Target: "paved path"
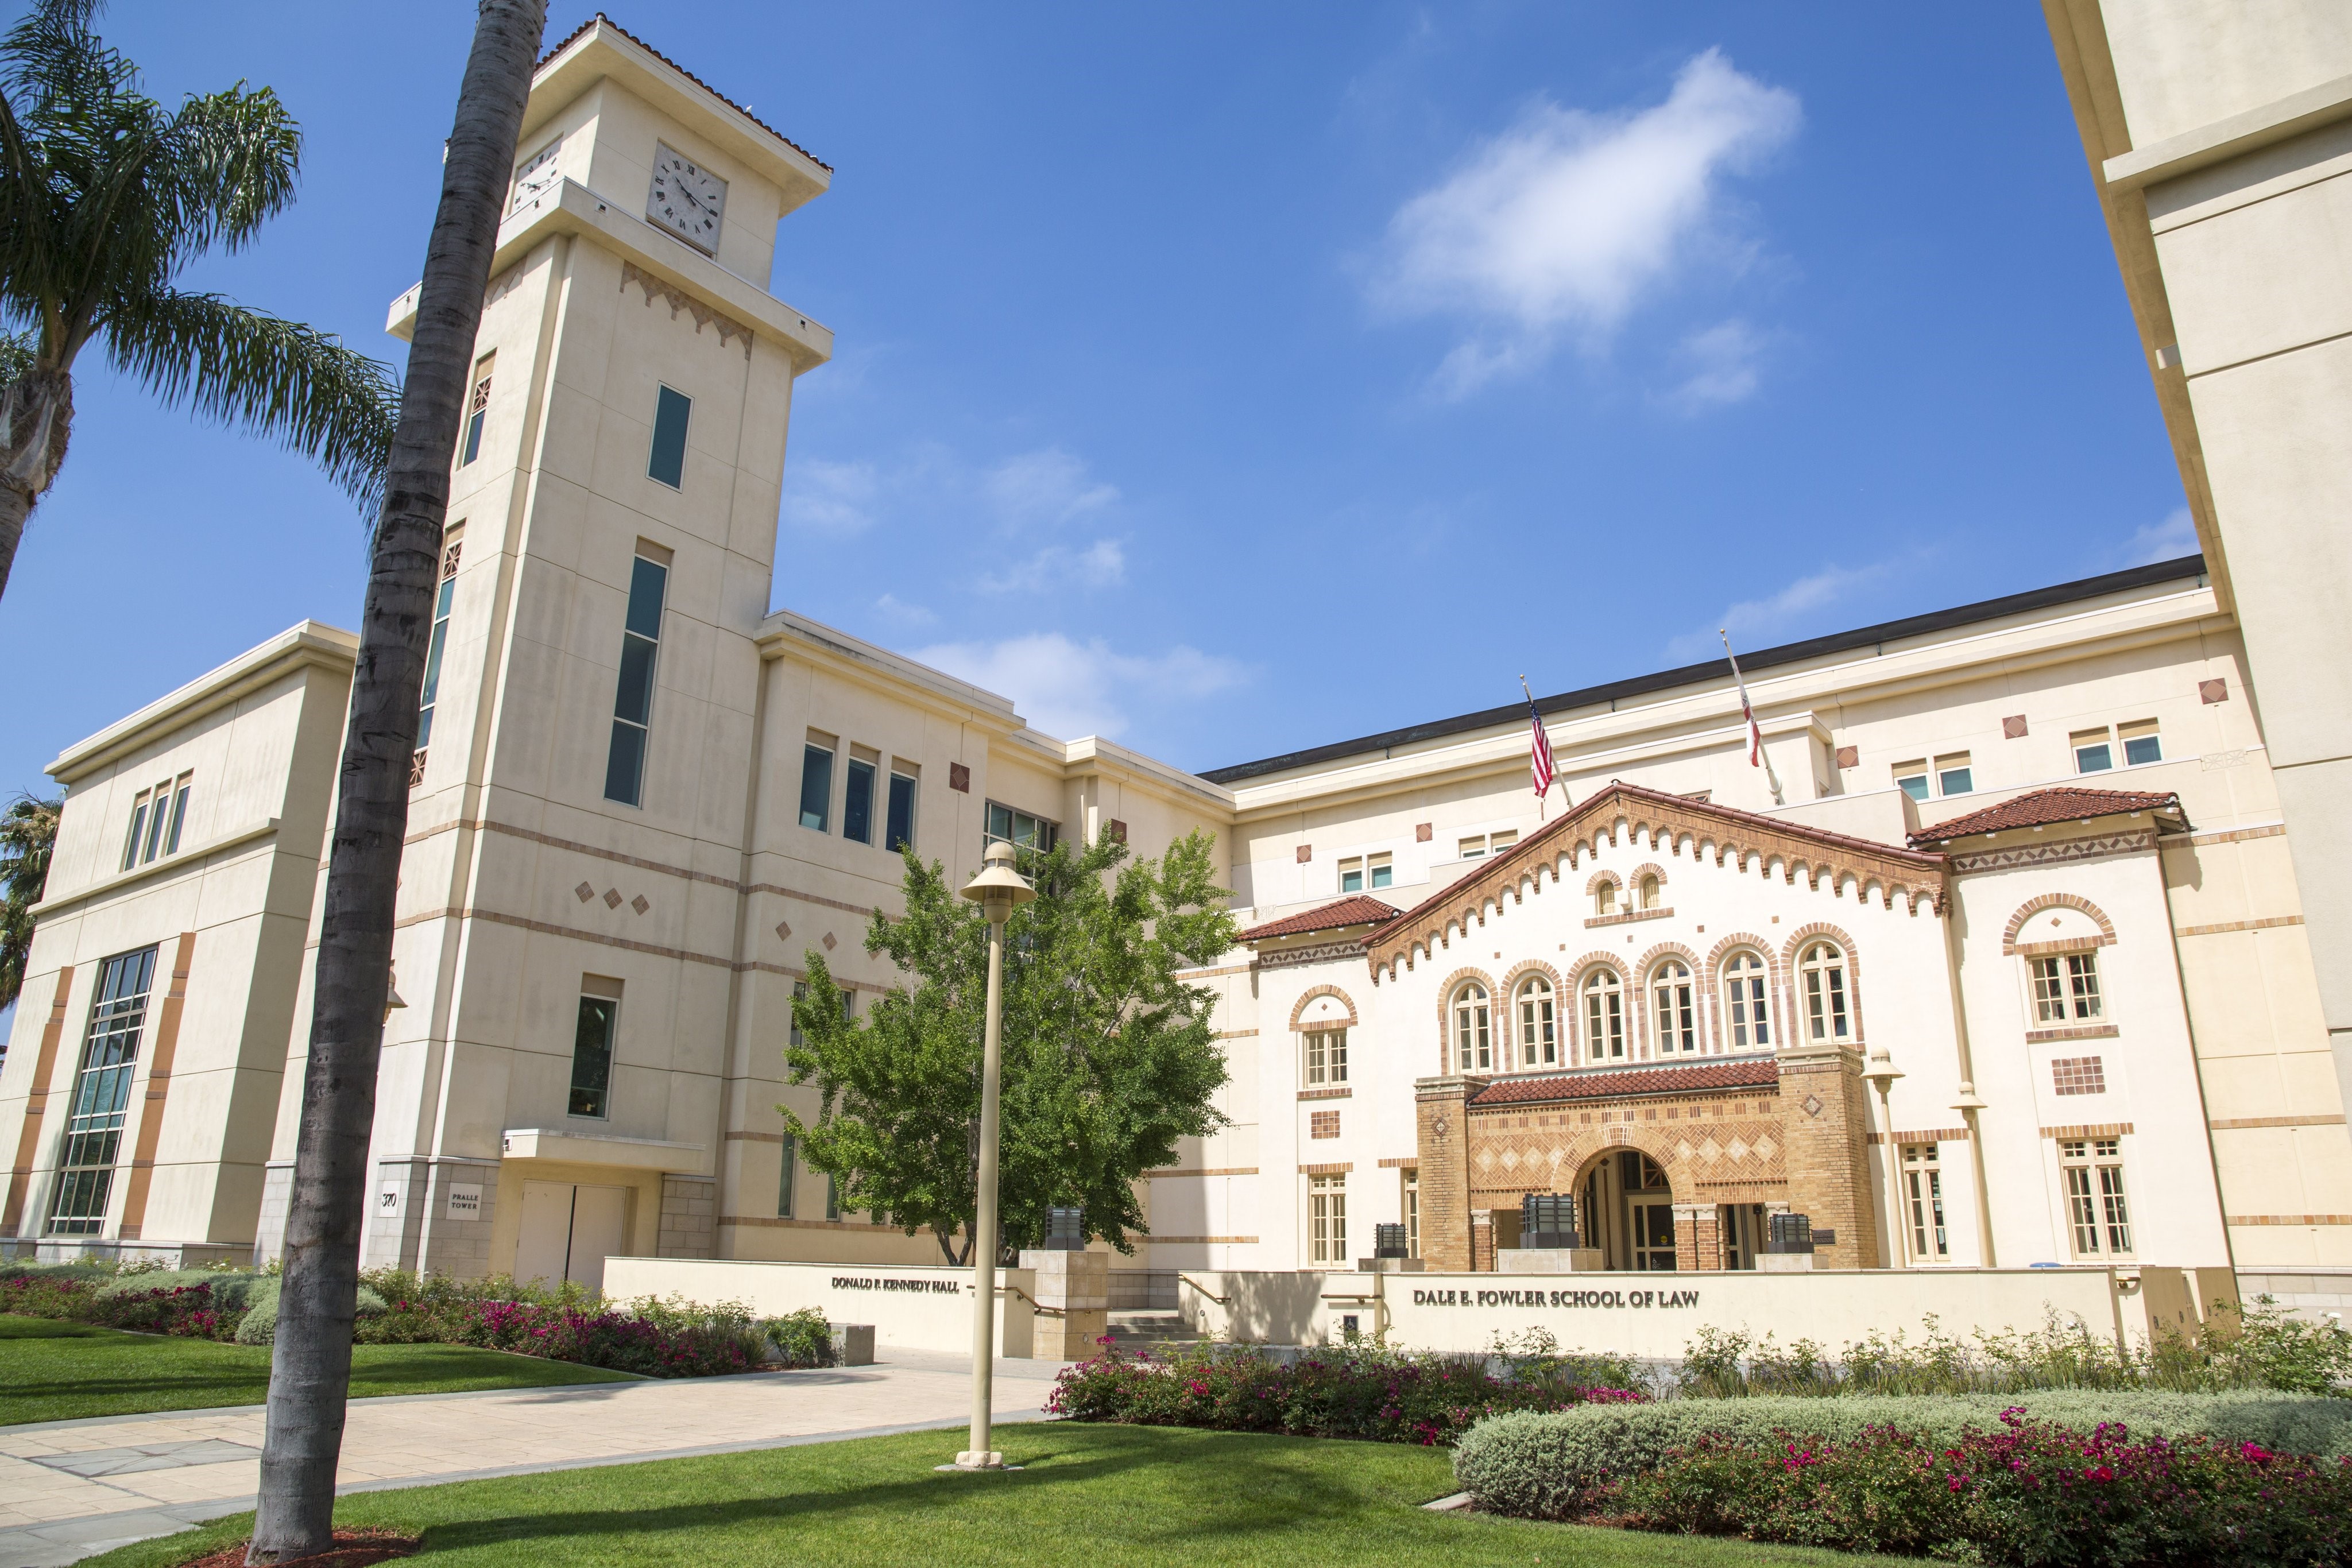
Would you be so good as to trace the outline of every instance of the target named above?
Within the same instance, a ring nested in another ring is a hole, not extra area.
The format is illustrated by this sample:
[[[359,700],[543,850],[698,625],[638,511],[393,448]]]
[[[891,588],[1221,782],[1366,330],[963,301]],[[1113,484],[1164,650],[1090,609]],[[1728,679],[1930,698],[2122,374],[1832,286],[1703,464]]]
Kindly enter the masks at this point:
[[[341,1493],[582,1467],[761,1448],[913,1429],[960,1427],[970,1417],[970,1358],[887,1349],[884,1362],[866,1367],[365,1399],[350,1405],[338,1489]],[[46,1568],[253,1507],[265,1423],[260,1406],[0,1427],[0,1568]],[[1059,1363],[1001,1360],[995,1364],[994,1404],[998,1420],[1037,1419]]]

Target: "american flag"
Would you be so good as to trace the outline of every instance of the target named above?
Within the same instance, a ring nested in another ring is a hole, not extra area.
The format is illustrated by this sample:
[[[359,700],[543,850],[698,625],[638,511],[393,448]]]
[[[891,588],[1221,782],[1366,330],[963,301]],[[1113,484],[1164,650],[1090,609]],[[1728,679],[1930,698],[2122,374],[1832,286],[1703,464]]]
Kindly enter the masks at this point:
[[[1529,702],[1531,724],[1531,769],[1534,792],[1540,797],[1547,796],[1555,779],[1556,768],[1544,724],[1531,696]]]

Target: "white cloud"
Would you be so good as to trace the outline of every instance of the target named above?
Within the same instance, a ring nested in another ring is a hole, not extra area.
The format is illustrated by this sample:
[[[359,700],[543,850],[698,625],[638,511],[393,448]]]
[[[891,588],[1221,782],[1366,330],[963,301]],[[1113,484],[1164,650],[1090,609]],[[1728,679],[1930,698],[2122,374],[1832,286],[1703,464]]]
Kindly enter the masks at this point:
[[[2158,523],[2140,527],[2122,549],[2125,565],[2147,564],[2199,553],[2200,548],[2190,512],[2185,506],[2173,511]]]
[[[935,612],[923,606],[900,601],[893,594],[886,592],[876,601],[875,607],[877,612],[889,620],[905,626],[919,626],[935,623],[939,618]]]
[[[1125,580],[1124,549],[1117,539],[1100,539],[1080,550],[1060,546],[1045,546],[1027,559],[1000,572],[983,573],[976,585],[983,591],[994,593],[1035,592],[1067,586],[1094,589],[1118,585]]]
[[[1001,519],[1012,526],[1056,525],[1115,502],[1120,495],[1116,486],[1093,480],[1084,461],[1058,448],[1049,448],[1008,458],[992,467],[982,479],[982,491]]]
[[[1794,135],[1802,117],[1798,97],[1738,72],[1718,50],[1709,50],[1685,64],[1665,102],[1639,111],[1596,114],[1538,101],[1511,128],[1486,142],[1447,181],[1405,203],[1390,223],[1388,263],[1374,286],[1375,299],[1402,312],[1461,314],[1483,319],[1483,329],[1451,352],[1437,377],[1442,390],[1461,396],[1496,375],[1540,360],[1561,329],[1605,338],[1649,290],[1711,247],[1736,265],[1738,251],[1721,244],[1720,179],[1749,169]]]
[[[1688,335],[1680,346],[1679,358],[1691,368],[1689,375],[1670,393],[1668,401],[1686,414],[1742,402],[1753,394],[1759,385],[1763,337],[1743,320],[1734,319]]]
[[[1892,563],[1877,563],[1854,570],[1831,564],[1767,597],[1736,602],[1725,610],[1712,627],[1674,637],[1667,645],[1667,657],[1677,662],[1697,662],[1721,653],[1717,628],[1735,633],[1734,649],[1752,649],[1780,642],[1801,619],[1885,578]]]
[[[781,510],[787,526],[807,532],[845,536],[861,533],[874,523],[882,485],[875,465],[866,462],[838,462],[819,458],[803,458],[788,465]]]
[[[1245,683],[1249,673],[1240,663],[1181,644],[1157,655],[1120,654],[1098,638],[1082,644],[1058,632],[1045,632],[997,642],[941,644],[919,651],[914,657],[1012,698],[1033,727],[1066,740],[1088,734],[1112,737],[1130,727],[1134,708],[1193,702]]]

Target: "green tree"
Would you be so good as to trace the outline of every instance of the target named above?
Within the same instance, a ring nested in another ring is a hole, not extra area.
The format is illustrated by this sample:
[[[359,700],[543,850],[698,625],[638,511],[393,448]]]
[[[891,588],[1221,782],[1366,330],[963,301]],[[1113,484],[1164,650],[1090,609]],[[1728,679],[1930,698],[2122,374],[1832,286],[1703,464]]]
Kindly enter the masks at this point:
[[[1142,1174],[1173,1160],[1180,1137],[1206,1135],[1226,1122],[1211,1099],[1229,1077],[1211,1024],[1213,989],[1182,981],[1180,971],[1211,963],[1233,946],[1236,927],[1213,871],[1213,836],[1194,832],[1171,846],[1162,861],[1129,861],[1128,847],[1107,837],[1077,852],[1066,844],[1024,859],[1040,896],[1013,915],[1006,933],[1002,1092],[1001,1213],[1005,1252],[1042,1240],[1049,1206],[1083,1205],[1087,1230],[1127,1253],[1144,1221],[1134,1186]],[[852,1019],[820,953],[809,950],[807,992],[793,1004],[802,1042],[784,1052],[790,1081],[817,1084],[824,1107],[813,1124],[782,1108],[810,1166],[835,1177],[843,1207],[886,1214],[909,1236],[929,1228],[950,1264],[968,1263],[977,1198],[977,1162],[987,950],[982,915],[910,849],[904,852],[905,915],[892,920],[877,912],[865,943],[910,978]]]
[[[15,1003],[21,990],[34,928],[29,911],[42,899],[62,802],[21,796],[0,817],[0,1009]]]
[[[41,0],[0,41],[0,593],[4,593],[26,520],[65,459],[73,413],[72,371],[82,350],[97,341],[112,368],[173,406],[272,437],[320,464],[364,507],[373,507],[392,442],[397,391],[386,368],[319,330],[173,284],[175,277],[206,251],[239,251],[295,197],[300,131],[271,90],[238,85],[168,108],[142,93],[138,69],[89,29],[100,0]]]

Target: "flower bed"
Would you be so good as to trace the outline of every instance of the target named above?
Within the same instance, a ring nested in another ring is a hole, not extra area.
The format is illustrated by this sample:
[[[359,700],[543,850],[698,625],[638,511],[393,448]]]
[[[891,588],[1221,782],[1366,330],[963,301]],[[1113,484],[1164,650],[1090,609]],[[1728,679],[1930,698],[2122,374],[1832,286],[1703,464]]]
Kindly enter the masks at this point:
[[[1531,1361],[1507,1378],[1491,1375],[1485,1356],[1404,1355],[1373,1347],[1336,1347],[1317,1351],[1287,1365],[1232,1347],[1212,1346],[1173,1352],[1163,1357],[1123,1354],[1106,1339],[1102,1354],[1063,1371],[1046,1405],[1047,1413],[1074,1420],[1188,1427],[1449,1446],[1479,1420],[1509,1411],[1559,1411],[1585,1403],[1638,1401],[1641,1394],[1580,1380],[1573,1364]]]

